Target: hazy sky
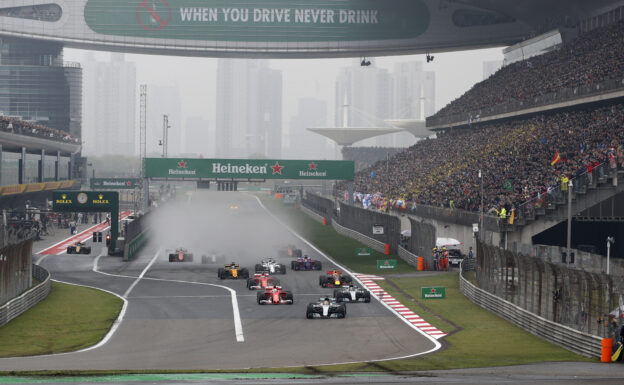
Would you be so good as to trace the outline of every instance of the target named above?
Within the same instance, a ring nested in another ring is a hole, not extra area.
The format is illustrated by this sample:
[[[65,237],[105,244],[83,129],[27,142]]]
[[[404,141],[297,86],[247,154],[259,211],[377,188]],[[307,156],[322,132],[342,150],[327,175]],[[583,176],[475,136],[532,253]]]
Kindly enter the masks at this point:
[[[177,86],[180,90],[183,117],[200,116],[214,123],[216,90],[215,84],[217,59],[207,58],[193,58],[127,54],[126,60],[136,63],[138,84],[168,85]],[[483,78],[483,61],[503,60],[502,48],[435,54],[435,60],[427,65],[424,55],[381,57],[375,59],[377,66],[391,69],[396,62],[416,60],[424,62],[424,70],[436,72],[436,111],[468,89]],[[329,122],[333,122],[334,84],[338,70],[342,67],[351,65],[353,59],[275,59],[270,61],[270,66],[283,70],[284,95],[283,120],[286,125],[292,115],[296,114],[297,99],[306,96],[316,97],[327,100],[329,107]],[[65,60],[81,62],[86,51],[65,49]],[[95,56],[100,60],[109,60],[109,53],[99,52]]]

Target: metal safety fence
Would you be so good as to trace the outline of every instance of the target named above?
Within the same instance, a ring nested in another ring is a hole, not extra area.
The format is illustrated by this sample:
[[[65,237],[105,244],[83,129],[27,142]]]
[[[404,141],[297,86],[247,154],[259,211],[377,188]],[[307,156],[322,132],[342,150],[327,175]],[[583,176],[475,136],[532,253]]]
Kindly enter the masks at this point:
[[[32,251],[33,239],[31,238],[14,244],[10,244],[0,249],[0,305],[19,295],[31,287],[32,283],[31,267],[32,263]]]
[[[31,308],[45,298],[46,298],[50,291],[51,287],[50,275],[48,271],[37,265],[32,265],[32,276],[41,283],[15,298],[0,306],[0,327],[6,324],[26,311]]]
[[[506,300],[536,315],[558,324],[564,325],[579,331],[602,337],[612,337],[614,332],[621,326],[621,317],[617,317],[619,304],[624,293],[624,283],[621,277],[589,272],[568,266],[547,261],[538,257],[529,256],[477,242],[477,260],[476,278],[478,287],[496,296]]]

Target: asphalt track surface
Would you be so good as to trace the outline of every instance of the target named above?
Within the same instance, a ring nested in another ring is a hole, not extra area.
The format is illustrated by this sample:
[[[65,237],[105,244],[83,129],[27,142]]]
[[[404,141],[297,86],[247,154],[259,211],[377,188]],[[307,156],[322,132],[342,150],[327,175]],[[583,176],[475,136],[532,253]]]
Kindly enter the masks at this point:
[[[225,254],[227,262],[233,261],[251,269],[263,257],[278,257],[277,248],[292,242],[310,256],[323,261],[323,271],[332,268],[332,264],[292,234],[287,228],[269,215],[253,196],[240,193],[212,192],[197,192],[173,206],[157,210],[154,214],[155,234],[136,260],[124,263],[119,257],[105,257],[103,247],[94,245],[91,255],[49,255],[41,263],[56,280],[101,288],[126,298],[127,304],[123,318],[108,340],[100,346],[80,352],[43,356],[0,359],[0,370],[83,370],[136,369],[158,370],[169,369],[236,369],[314,365],[389,359],[424,353],[436,348],[435,342],[410,327],[376,300],[368,304],[348,304],[346,319],[309,320],[304,317],[308,302],[332,293],[332,289],[323,289],[318,284],[319,272],[292,272],[289,267],[286,276],[277,275],[283,287],[294,293],[295,305],[257,305],[256,292],[247,290],[244,280],[219,280],[216,269],[224,264],[202,264],[201,254],[213,251]],[[180,246],[188,247],[195,255],[195,262],[169,263],[167,250]],[[277,259],[289,266],[291,258]],[[237,326],[236,308],[241,316]]]

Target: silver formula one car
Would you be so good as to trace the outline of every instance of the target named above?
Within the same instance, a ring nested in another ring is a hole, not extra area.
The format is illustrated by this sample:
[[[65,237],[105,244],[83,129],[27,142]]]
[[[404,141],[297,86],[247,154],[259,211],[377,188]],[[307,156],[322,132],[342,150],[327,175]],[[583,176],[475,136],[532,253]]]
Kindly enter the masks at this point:
[[[371,301],[370,293],[368,290],[358,287],[354,285],[350,285],[349,287],[344,287],[335,289],[333,294],[337,302],[365,302],[367,303]]]
[[[307,307],[306,316],[308,319],[321,318],[327,319],[328,318],[346,318],[346,307],[344,303],[338,303],[335,298],[324,297],[319,300],[320,301],[310,303]]]

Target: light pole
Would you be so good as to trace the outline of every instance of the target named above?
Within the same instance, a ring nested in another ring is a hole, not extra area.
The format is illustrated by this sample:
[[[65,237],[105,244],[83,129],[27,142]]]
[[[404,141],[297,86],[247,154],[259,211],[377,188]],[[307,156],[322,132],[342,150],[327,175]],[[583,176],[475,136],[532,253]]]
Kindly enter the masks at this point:
[[[573,184],[572,180],[569,180],[568,185],[568,198],[567,233],[567,240],[566,263],[570,259],[571,241],[571,231],[572,209],[572,190]]]
[[[614,237],[608,237],[607,240],[607,267],[606,274],[609,275],[610,271],[610,248],[611,244],[615,242],[615,241]]]

